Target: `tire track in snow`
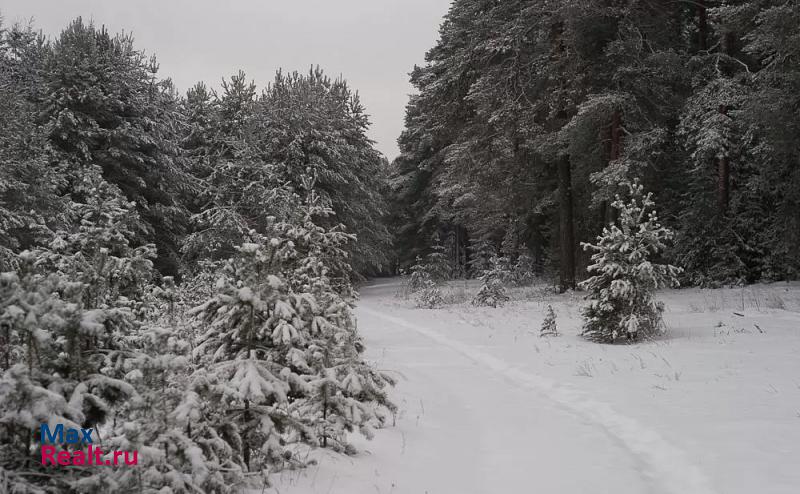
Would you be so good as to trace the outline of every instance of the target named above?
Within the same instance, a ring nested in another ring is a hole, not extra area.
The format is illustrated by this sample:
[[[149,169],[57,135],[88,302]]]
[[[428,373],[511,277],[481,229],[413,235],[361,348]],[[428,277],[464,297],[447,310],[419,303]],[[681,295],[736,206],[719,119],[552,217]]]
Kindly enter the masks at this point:
[[[644,476],[653,482],[655,488],[667,494],[716,494],[701,470],[687,459],[684,452],[670,443],[654,430],[616,411],[608,403],[599,402],[576,390],[568,389],[552,380],[514,368],[500,359],[460,342],[447,337],[436,331],[372,309],[362,304],[357,309],[401,327],[409,329],[425,336],[504,376],[519,386],[539,392],[555,402],[591,422],[602,427],[612,436],[620,441],[645,466]]]

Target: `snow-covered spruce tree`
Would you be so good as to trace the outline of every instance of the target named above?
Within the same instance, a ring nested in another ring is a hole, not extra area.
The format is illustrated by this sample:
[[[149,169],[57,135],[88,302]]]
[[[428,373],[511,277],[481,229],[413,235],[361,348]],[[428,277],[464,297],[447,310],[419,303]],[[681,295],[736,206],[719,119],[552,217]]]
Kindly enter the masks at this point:
[[[443,296],[438,283],[431,274],[431,266],[425,262],[418,256],[414,265],[410,267],[411,273],[406,284],[406,295],[415,294],[416,303],[418,307],[435,308],[443,303]]]
[[[490,260],[490,269],[485,270],[482,276],[479,278],[482,282],[481,288],[472,301],[473,305],[480,306],[489,306],[494,307],[501,306],[510,299],[506,294],[503,282],[504,267],[503,258],[494,255]]]
[[[673,233],[658,222],[651,194],[644,195],[642,185],[636,181],[628,184],[629,198],[626,202],[619,195],[612,205],[618,212],[618,223],[605,227],[596,244],[584,244],[584,248],[594,252],[588,271],[594,275],[580,284],[588,293],[589,304],[581,311],[585,320],[582,336],[595,341],[612,342],[624,335],[630,339],[655,334],[662,329],[663,304],[655,300],[655,290],[678,285],[677,277],[682,269],[671,265],[657,263],[652,259],[664,250]]]
[[[442,243],[438,233],[434,233],[431,250],[423,261],[418,257],[415,265],[411,267],[412,274],[409,280],[408,288],[411,293],[416,293],[416,306],[431,309],[443,305],[444,299],[440,285],[451,278],[453,271],[451,263],[446,252],[446,248]]]
[[[421,257],[417,256],[415,263],[411,266],[410,271],[411,272],[407,282],[407,289],[408,293],[414,293],[423,289],[431,278],[427,265],[423,261]]]
[[[438,233],[435,233],[433,237],[431,251],[425,258],[425,263],[431,279],[437,283],[445,281],[451,278],[452,270],[452,266],[447,254],[447,249],[443,244]]]
[[[556,315],[551,305],[548,305],[547,313],[541,327],[540,332],[540,337],[555,336],[559,335],[557,328]]]
[[[416,304],[418,307],[432,309],[441,306],[444,302],[444,298],[441,289],[437,283],[431,279],[425,280],[421,289],[417,292],[416,299]]]
[[[490,269],[491,265],[491,258],[497,254],[496,249],[490,241],[483,239],[473,241],[470,246],[470,254],[468,263],[470,274],[476,278],[482,275],[484,271]]]

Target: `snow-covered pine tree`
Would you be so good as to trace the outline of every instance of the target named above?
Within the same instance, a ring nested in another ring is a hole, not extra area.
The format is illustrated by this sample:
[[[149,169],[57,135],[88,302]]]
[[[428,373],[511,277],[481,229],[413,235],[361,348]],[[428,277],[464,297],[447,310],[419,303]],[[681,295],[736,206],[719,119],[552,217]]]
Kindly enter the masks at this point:
[[[676,245],[676,257],[681,259],[687,268],[690,281],[697,284],[738,283],[747,281],[764,255],[747,244],[758,225],[758,221],[740,222],[745,212],[731,211],[731,204],[736,208],[737,198],[731,196],[730,179],[746,178],[744,163],[739,163],[747,131],[745,124],[737,116],[741,113],[739,109],[746,104],[748,87],[737,80],[714,75],[707,85],[696,89],[686,103],[677,135],[685,140],[683,146],[691,153],[686,163],[685,206],[680,212],[680,236]],[[730,162],[736,162],[737,166],[731,171]]]
[[[314,373],[307,378],[312,389],[307,397],[292,404],[292,408],[314,428],[322,446],[353,454],[356,449],[347,441],[347,433],[357,431],[371,439],[373,426],[384,424],[387,412],[397,411],[395,405],[389,400],[386,389],[395,383],[389,375],[373,369],[360,355],[364,348],[357,331],[349,300],[353,293],[347,273],[342,273],[344,265],[349,268],[346,244],[355,238],[342,232],[340,227],[327,230],[317,224],[333,216],[333,211],[321,205],[311,183],[302,225],[290,230],[300,255],[293,277],[293,291],[303,296],[306,302],[300,315],[308,328],[309,342],[306,348],[306,360]]]
[[[181,296],[170,278],[165,276],[162,286],[148,298],[148,321],[131,337],[132,357],[125,362],[126,380],[135,387],[137,394],[125,403],[112,426],[105,433],[104,444],[107,449],[138,452],[136,469],[116,469],[105,471],[104,478],[87,479],[81,483],[84,490],[112,490],[118,492],[157,492],[167,494],[187,494],[197,492],[231,493],[240,491],[245,482],[242,469],[235,460],[233,449],[220,433],[224,430],[211,421],[215,416],[196,401],[188,405],[183,399],[189,375],[193,369],[190,342],[185,336],[186,330],[181,311]]]
[[[418,256],[416,262],[411,268],[411,275],[408,282],[408,291],[416,294],[416,306],[432,309],[443,304],[444,298],[440,287],[441,283],[449,279],[451,272],[451,267],[445,248],[441,243],[438,233],[434,233],[432,251],[426,256],[424,261]]]
[[[126,199],[133,202],[139,224],[134,231],[138,237],[156,245],[159,249],[157,261],[163,270],[178,272],[174,252],[185,218],[185,210],[178,201],[180,188],[188,181],[185,171],[179,165],[175,134],[177,107],[170,82],[157,80],[157,61],[135,49],[130,34],[112,35],[105,29],[77,18],[51,43],[44,70],[44,91],[41,108],[42,117],[48,118],[49,142],[61,161],[67,163],[67,180],[80,180],[85,168],[95,166],[101,168],[104,179],[118,187]],[[71,196],[81,203],[85,199],[68,187]]]
[[[103,181],[97,173],[86,173],[83,184],[88,202],[71,204],[70,211],[75,217],[74,228],[58,231],[47,246],[18,255],[16,272],[2,273],[0,321],[8,349],[2,359],[3,376],[0,380],[0,419],[5,425],[0,456],[3,464],[13,466],[12,490],[37,492],[32,485],[61,492],[90,485],[106,490],[110,489],[108,473],[87,467],[73,469],[68,476],[39,475],[42,463],[31,460],[39,454],[40,443],[31,433],[42,423],[61,423],[107,431],[108,424],[116,421],[126,402],[138,395],[131,381],[129,362],[139,354],[134,342],[143,314],[142,296],[152,276],[153,246],[131,247],[128,241],[135,236],[127,225],[137,221],[131,204],[121,199],[119,190]]]
[[[497,254],[496,249],[489,240],[483,239],[472,241],[470,248],[470,254],[468,263],[471,276],[476,278],[482,275],[484,271],[490,269],[491,265],[491,258]]]
[[[447,249],[443,244],[438,232],[433,235],[431,251],[426,257],[425,260],[428,272],[432,281],[439,283],[447,280],[451,278],[452,270],[452,263],[447,253]]]
[[[406,296],[414,293],[417,307],[434,308],[443,303],[443,296],[439,284],[433,278],[431,274],[431,267],[418,256],[415,263],[410,269],[411,273],[406,284]]]
[[[680,268],[667,264],[659,264],[653,259],[666,249],[666,244],[673,236],[672,231],[660,224],[653,208],[654,204],[650,194],[644,195],[642,185],[637,181],[628,184],[629,198],[624,201],[619,195],[612,205],[618,212],[617,224],[612,224],[604,229],[596,244],[584,244],[585,249],[594,252],[588,271],[594,275],[580,284],[589,293],[587,297],[591,302],[581,311],[585,320],[582,335],[591,340],[611,343],[624,335],[630,339],[640,336],[648,336],[656,333],[662,329],[663,304],[655,300],[655,290],[666,287],[677,286]]]
[[[250,472],[283,462],[286,436],[294,429],[305,435],[312,435],[311,431],[304,431],[299,419],[288,414],[289,393],[302,396],[308,392],[307,384],[300,375],[309,372],[302,346],[305,339],[298,316],[297,303],[280,271],[281,264],[296,254],[288,240],[275,237],[258,239],[237,248],[238,254],[227,262],[216,286],[216,292],[209,300],[192,310],[204,332],[199,336],[194,355],[198,365],[192,375],[181,407],[194,413],[211,415],[210,420],[234,449],[237,462]]]
[[[490,260],[490,269],[485,270],[479,279],[482,281],[482,286],[472,301],[473,305],[480,306],[487,306],[494,307],[501,306],[510,299],[506,294],[503,280],[505,273],[507,273],[504,262],[504,258],[493,256]]]
[[[524,251],[520,253],[515,262],[512,269],[514,282],[517,286],[525,286],[533,283],[535,276],[535,261],[529,254]]]
[[[299,204],[280,174],[282,167],[266,159],[258,141],[256,85],[248,81],[246,74],[241,71],[224,82],[221,96],[213,101],[211,120],[212,140],[206,144],[207,150],[201,150],[200,158],[208,161],[209,175],[202,180],[206,188],[203,209],[191,217],[194,229],[183,243],[182,249],[192,271],[199,268],[193,264],[205,260],[224,261],[235,254],[235,246],[251,242],[251,230],[264,235],[270,227],[266,220],[271,217],[284,221]],[[194,101],[200,96],[194,89],[190,95]],[[198,132],[190,126],[189,132]]]
[[[42,38],[30,27],[14,26],[5,30],[0,19],[0,272],[14,270],[13,262],[20,251],[31,247],[32,242],[46,240],[50,233],[48,228],[55,228],[64,224],[67,201],[60,195],[65,183],[62,164],[54,161],[47,144],[47,127],[37,122],[39,111],[33,96],[41,87],[41,77],[45,52]]]
[[[498,278],[492,277],[490,278],[485,278],[479,291],[473,299],[472,304],[478,306],[489,306],[495,308],[502,305],[508,300],[508,296],[505,293],[505,289],[501,281]]]
[[[436,282],[431,279],[428,279],[424,281],[421,289],[417,292],[416,301],[416,306],[423,308],[433,309],[440,306],[444,303],[444,297],[440,287]]]
[[[552,305],[548,305],[547,311],[543,322],[540,331],[540,337],[557,336],[559,335],[557,327],[556,319],[556,315],[552,307]]]
[[[319,67],[312,67],[306,74],[278,72],[259,100],[258,108],[260,124],[256,130],[259,141],[259,149],[267,164],[278,166],[281,183],[287,183],[290,189],[303,191],[304,175],[316,176],[317,193],[325,203],[336,212],[337,221],[347,226],[347,231],[357,235],[359,240],[347,246],[351,254],[350,261],[359,273],[368,273],[388,264],[386,252],[392,238],[382,220],[385,215],[384,184],[386,161],[375,149],[367,134],[369,121],[359,97],[341,77],[333,79],[325,75]]]
[[[69,373],[65,364],[54,365],[54,358],[76,351],[64,343],[68,336],[76,333],[85,314],[74,300],[81,285],[68,283],[56,274],[43,274],[35,268],[36,255],[26,250],[14,260],[18,270],[0,274],[0,328],[4,345],[0,351],[0,423],[5,424],[0,430],[0,463],[6,469],[11,492],[55,492],[68,489],[66,479],[39,476],[42,472],[35,461],[39,446],[31,433],[43,423],[83,424],[87,419],[88,411],[70,400],[71,393],[81,382],[81,378]],[[68,292],[72,297],[63,297]]]
[[[407,283],[407,288],[409,293],[414,293],[423,289],[431,279],[428,267],[423,261],[421,257],[417,256],[415,262],[410,269],[411,273]]]
[[[227,262],[212,298],[194,310],[206,331],[200,338],[195,353],[202,367],[193,373],[183,409],[204,406],[218,417],[219,426],[227,425],[225,435],[244,468],[252,471],[301,463],[285,446],[294,443],[319,444],[350,452],[346,439],[346,432],[357,430],[371,437],[371,426],[384,420],[380,409],[395,410],[383,389],[393,382],[390,377],[372,370],[359,356],[362,348],[347,299],[353,295],[349,279],[349,265],[344,247],[353,237],[337,227],[328,230],[317,223],[333,213],[316,202],[312,182],[306,182],[311,193],[300,218],[291,222],[266,221],[270,228],[265,236],[250,232],[253,241],[237,248],[238,254]]]

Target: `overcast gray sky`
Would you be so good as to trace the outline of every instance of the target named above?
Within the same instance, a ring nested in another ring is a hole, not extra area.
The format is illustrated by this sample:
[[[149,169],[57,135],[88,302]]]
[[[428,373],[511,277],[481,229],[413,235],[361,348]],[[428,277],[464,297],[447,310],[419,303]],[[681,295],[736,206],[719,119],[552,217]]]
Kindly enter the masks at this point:
[[[0,11],[6,25],[33,18],[36,26],[49,36],[57,35],[69,21],[79,15],[105,25],[113,32],[124,30],[133,33],[137,47],[158,56],[161,76],[170,76],[182,91],[201,79],[217,87],[221,78],[242,69],[262,88],[271,80],[276,69],[306,71],[311,64],[319,64],[330,76],[343,75],[359,93],[372,121],[371,137],[377,142],[377,148],[391,159],[397,155],[396,140],[402,128],[407,95],[412,91],[407,75],[415,63],[422,64],[425,53],[437,39],[439,26],[451,0],[62,0],[3,0]]]

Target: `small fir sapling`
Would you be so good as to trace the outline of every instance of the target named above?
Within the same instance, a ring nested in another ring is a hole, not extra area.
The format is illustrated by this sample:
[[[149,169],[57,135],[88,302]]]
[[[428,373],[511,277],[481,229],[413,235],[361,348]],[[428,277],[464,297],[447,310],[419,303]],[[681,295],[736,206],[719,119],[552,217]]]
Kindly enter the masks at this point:
[[[582,335],[591,340],[611,343],[623,335],[630,339],[654,334],[661,330],[664,305],[655,299],[655,291],[661,288],[677,286],[681,269],[674,266],[655,262],[654,258],[663,251],[673,236],[672,231],[660,224],[656,215],[651,194],[644,195],[642,185],[637,182],[627,184],[630,198],[626,201],[618,196],[612,205],[618,212],[618,223],[605,227],[596,244],[584,244],[584,248],[594,252],[591,258],[593,262],[587,269],[593,276],[581,283],[581,288],[588,291],[589,304],[581,311],[585,320]]]
[[[437,232],[433,237],[431,251],[426,257],[425,262],[430,277],[434,282],[439,283],[450,279],[452,274],[452,266],[447,252],[447,248],[443,245]]]
[[[502,279],[504,271],[506,265],[503,262],[503,258],[497,256],[493,256],[490,261],[490,269],[484,271],[483,275],[479,278],[482,282],[481,288],[472,301],[473,305],[496,307],[501,306],[510,299],[506,294]]]
[[[418,307],[432,309],[441,306],[444,302],[444,298],[441,290],[437,283],[430,279],[424,280],[423,288],[417,293],[416,303]]]
[[[556,315],[551,305],[548,305],[547,312],[544,320],[541,327],[540,332],[540,337],[555,336],[559,336],[557,328],[556,319]]]
[[[420,256],[417,256],[415,263],[410,269],[410,275],[407,284],[407,293],[415,293],[423,289],[427,284],[431,277],[430,276],[427,265],[425,264]]]

